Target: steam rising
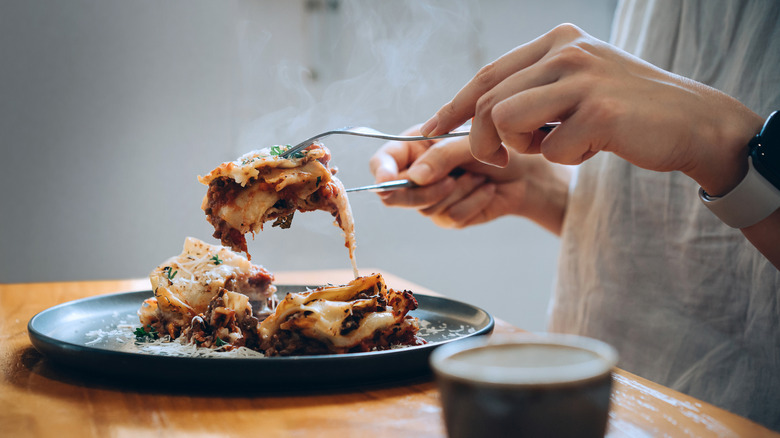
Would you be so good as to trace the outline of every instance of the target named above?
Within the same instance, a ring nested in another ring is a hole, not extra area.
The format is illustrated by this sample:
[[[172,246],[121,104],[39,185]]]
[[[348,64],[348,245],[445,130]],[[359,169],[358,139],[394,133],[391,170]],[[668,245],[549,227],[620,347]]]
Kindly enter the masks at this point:
[[[269,56],[282,36],[263,32],[253,36],[250,23],[242,34],[242,89],[251,92],[241,96],[246,123],[239,127],[238,153],[274,144],[294,143],[321,131],[349,125],[371,125],[379,129],[397,132],[422,121],[449,98],[473,73],[482,62],[478,57],[476,29],[473,23],[474,7],[462,2],[370,2],[360,1],[324,2],[310,1],[304,38],[306,59],[296,58],[294,53],[273,59]],[[253,95],[252,90],[266,90]]]
[[[317,133],[346,126],[371,126],[387,132],[398,132],[423,121],[454,95],[482,64],[479,53],[474,3],[461,2],[432,2],[322,1],[310,0],[298,6],[313,6],[305,11],[304,35],[289,35],[298,27],[294,24],[277,31],[259,30],[249,21],[240,29],[242,77],[236,87],[238,107],[236,117],[238,136],[233,156],[271,145],[297,143]],[[294,235],[269,226],[253,240],[249,239],[250,252],[276,269],[316,267],[346,267],[348,259],[341,234],[321,212],[294,215]],[[373,183],[367,162],[384,141],[333,135],[322,142],[334,153],[331,164],[339,169],[338,177],[348,187]],[[373,194],[365,193],[350,198],[356,225],[358,268],[367,260],[381,258],[384,245],[372,243],[384,239],[388,212]],[[306,255],[296,251],[279,251],[292,245],[307,248]],[[301,44],[286,52],[281,47]]]

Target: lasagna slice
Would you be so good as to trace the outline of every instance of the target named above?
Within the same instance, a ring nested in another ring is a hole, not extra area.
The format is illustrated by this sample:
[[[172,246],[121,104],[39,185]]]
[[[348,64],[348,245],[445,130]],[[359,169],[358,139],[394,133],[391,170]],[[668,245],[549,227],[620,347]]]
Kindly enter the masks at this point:
[[[418,336],[419,321],[407,313],[417,308],[417,302],[410,291],[396,291],[387,288],[380,273],[369,276],[359,277],[346,285],[322,287],[308,292],[290,293],[279,303],[274,313],[265,319],[260,325],[261,348],[266,356],[280,356],[330,354],[383,350],[400,345],[420,345],[426,342]]]
[[[267,221],[274,221],[271,225],[288,228],[296,211],[304,212],[318,210],[329,212],[335,219],[334,223],[343,230],[354,273],[358,276],[354,254],[355,248],[354,225],[351,210],[344,187],[335,176],[336,170],[328,167],[331,156],[329,150],[316,142],[287,160],[279,157],[286,147],[276,146],[248,153],[233,162],[223,163],[204,177],[199,177],[199,181],[209,187],[202,204],[207,220],[215,227],[214,237],[234,250],[247,253],[246,233],[259,233]]]
[[[275,305],[273,275],[263,267],[251,264],[247,259],[222,246],[208,244],[189,236],[185,241],[182,253],[165,261],[151,272],[150,279],[154,296],[144,302],[138,312],[139,318],[143,328],[174,339],[183,336],[192,341],[207,346],[226,344],[230,346],[251,346],[258,343],[257,332],[259,321],[255,316],[270,313]],[[257,308],[253,313],[252,302]]]

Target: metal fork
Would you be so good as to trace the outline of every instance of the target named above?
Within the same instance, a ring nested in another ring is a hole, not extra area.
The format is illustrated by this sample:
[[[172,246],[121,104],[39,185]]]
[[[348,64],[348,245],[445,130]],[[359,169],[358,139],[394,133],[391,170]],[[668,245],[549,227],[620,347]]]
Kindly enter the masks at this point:
[[[282,158],[287,158],[307,147],[314,141],[331,135],[338,134],[358,136],[400,141],[413,141],[439,139],[451,137],[464,136],[468,135],[472,126],[468,123],[448,133],[437,136],[428,137],[422,136],[407,136],[388,134],[369,127],[346,127],[339,129],[324,132],[316,135],[284,151],[280,156]],[[538,129],[547,132],[558,126],[561,122],[549,122]]]
[[[398,180],[394,180],[382,183],[346,189],[346,192],[356,192],[360,191],[383,192],[395,190],[403,188],[410,188],[417,187],[417,184],[410,180],[406,179],[402,179]]]
[[[460,136],[465,136],[469,134],[470,125],[464,125],[446,134],[432,137],[418,136],[405,136],[388,134],[369,127],[348,127],[324,132],[316,135],[284,151],[280,156],[282,158],[287,158],[307,147],[314,141],[335,134],[340,134],[358,136],[400,141],[412,141],[437,139]]]
[[[399,179],[376,184],[357,187],[346,189],[346,192],[357,192],[361,191],[380,192],[385,192],[405,188],[413,188],[419,186],[411,180],[405,179]],[[378,138],[384,138],[393,137],[392,139],[404,141],[404,140],[433,139],[468,134],[468,132],[463,132],[459,130],[470,126],[465,125],[457,130],[439,137],[415,137],[389,136],[374,130],[371,130],[384,136]],[[545,132],[549,132],[560,124],[560,122],[549,122],[538,129]],[[332,131],[323,135],[314,137],[306,142],[312,141],[325,135],[329,135],[338,131]],[[370,128],[360,128],[363,129],[372,129]],[[361,134],[352,134],[356,136]],[[457,173],[461,175],[462,171]]]
[[[372,192],[385,192],[405,188],[412,188],[419,187],[417,184],[410,180],[406,179],[399,179],[376,184],[346,189],[346,192],[371,191]],[[449,176],[457,178],[467,172],[459,167],[457,167],[449,172]]]

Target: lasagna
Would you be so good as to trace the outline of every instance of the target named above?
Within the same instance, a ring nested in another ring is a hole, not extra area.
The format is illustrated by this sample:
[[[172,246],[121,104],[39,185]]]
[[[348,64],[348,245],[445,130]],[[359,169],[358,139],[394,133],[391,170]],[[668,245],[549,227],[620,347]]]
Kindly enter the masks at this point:
[[[209,187],[201,207],[215,230],[214,235],[224,245],[249,256],[247,249],[246,234],[260,232],[266,222],[273,221],[272,226],[288,228],[296,211],[304,212],[318,210],[329,212],[335,219],[334,223],[343,230],[354,274],[358,276],[354,253],[355,249],[354,225],[351,210],[344,187],[335,176],[336,169],[328,167],[332,154],[321,144],[316,142],[289,158],[280,157],[287,147],[277,146],[248,153],[234,161],[223,163],[204,177],[199,177],[199,181]]]
[[[271,356],[334,354],[390,349],[399,346],[420,345],[426,343],[419,335],[419,320],[407,313],[417,308],[417,302],[411,291],[396,291],[388,288],[380,274],[356,278],[344,286],[328,286],[306,291],[289,293],[279,302],[274,297],[273,275],[263,268],[252,264],[245,258],[222,246],[210,245],[193,238],[187,238],[182,253],[167,260],[149,274],[155,296],[144,301],[138,313],[142,327],[136,330],[136,337],[147,336],[223,351],[229,351],[243,347]]]
[[[258,330],[260,319],[272,312],[275,305],[273,275],[263,267],[252,264],[245,258],[223,246],[211,245],[189,236],[185,241],[182,253],[163,262],[151,272],[150,279],[154,296],[144,301],[138,312],[142,330],[175,339],[182,336],[198,345],[259,348]]]
[[[388,349],[400,345],[420,345],[426,343],[419,335],[419,320],[407,314],[417,308],[417,302],[410,291],[397,291],[388,289],[380,273],[369,276],[360,277],[343,286],[331,286],[300,293],[289,293],[278,305],[275,311],[260,324],[261,346],[266,356],[281,356],[346,353]]]

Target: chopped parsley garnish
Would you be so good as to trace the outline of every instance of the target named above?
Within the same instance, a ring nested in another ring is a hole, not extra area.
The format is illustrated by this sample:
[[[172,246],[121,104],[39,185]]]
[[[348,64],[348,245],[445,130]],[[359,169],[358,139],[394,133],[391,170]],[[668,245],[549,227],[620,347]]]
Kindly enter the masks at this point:
[[[288,145],[280,146],[281,145],[272,146],[270,152],[271,156],[279,156],[288,150],[292,146]],[[299,151],[295,153],[289,158],[302,158],[306,155],[304,151]]]
[[[173,271],[171,267],[165,267],[164,266],[163,271],[165,271],[168,279],[171,280],[175,277],[179,270]]]
[[[223,346],[228,344],[228,342],[226,342],[221,339],[217,337],[215,343],[216,346],[219,347]]]
[[[147,325],[148,331],[143,327],[139,327],[134,330],[134,334],[136,337],[137,341],[141,341],[157,339],[159,338],[159,334],[151,325]]]
[[[316,188],[317,186],[318,188],[321,183],[321,176],[317,176],[316,184]]]
[[[214,263],[215,265],[219,265],[223,263],[224,262],[220,259],[218,254],[215,254],[214,256],[210,258]]]

